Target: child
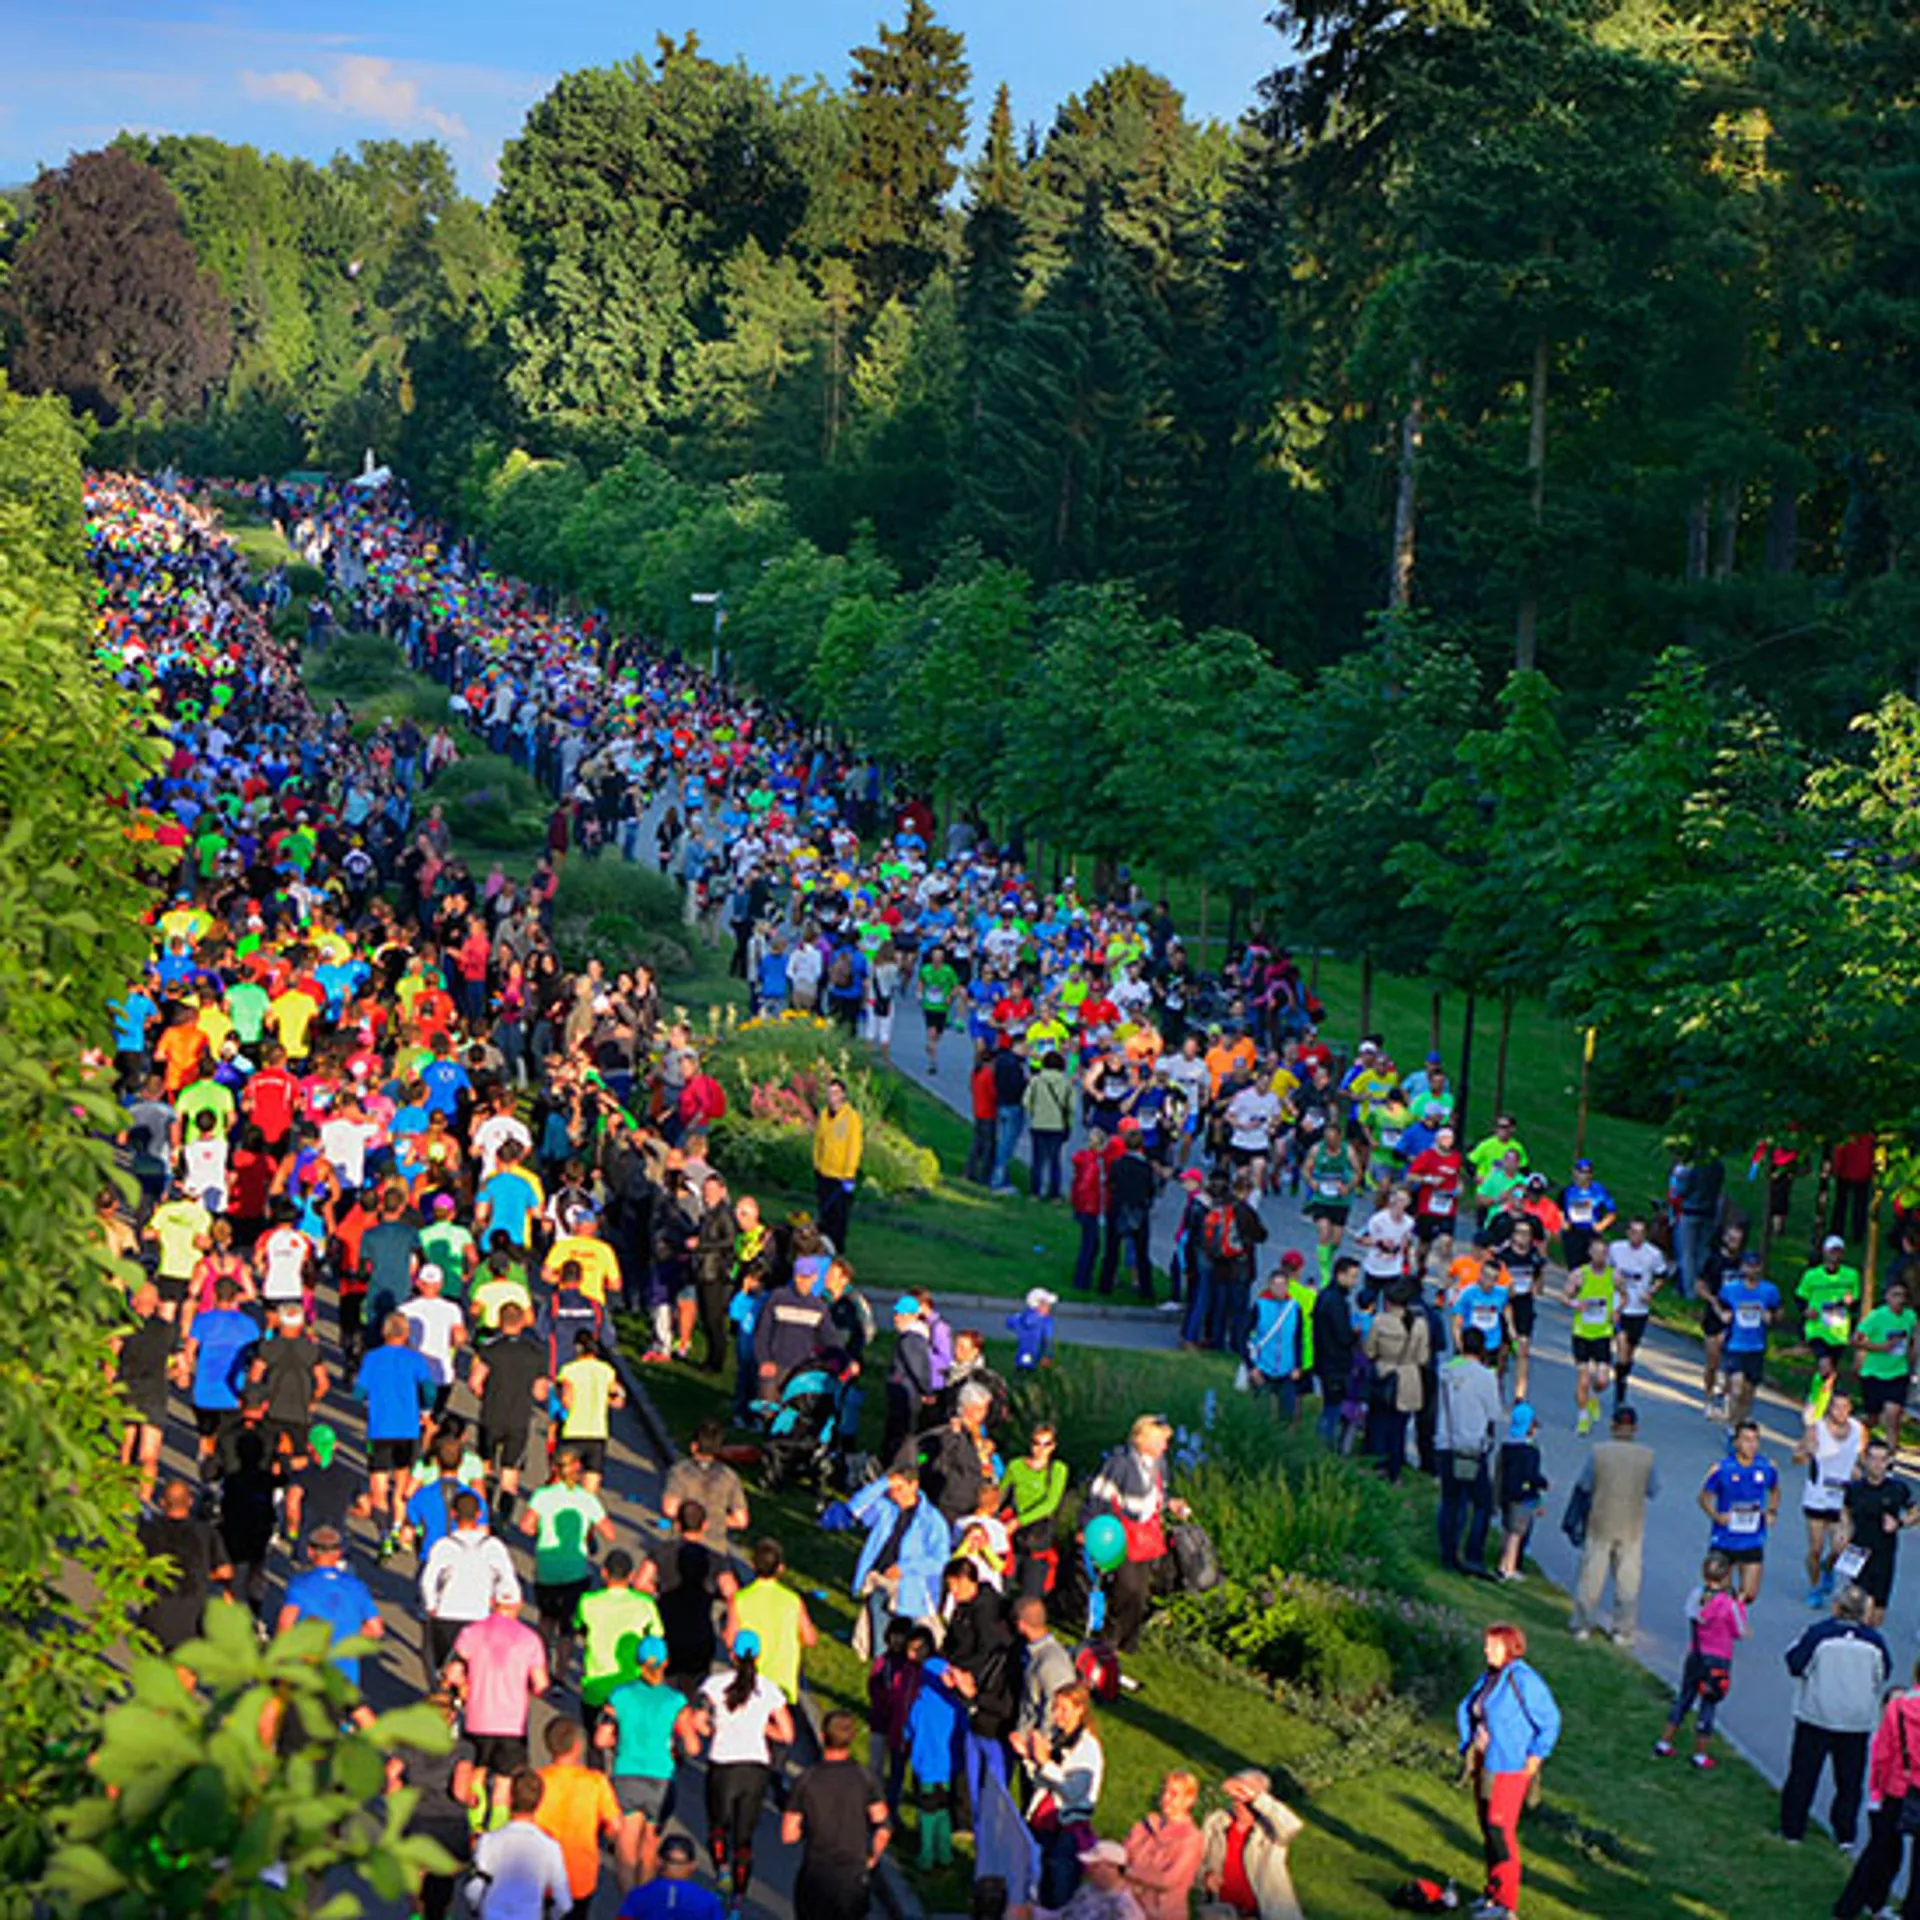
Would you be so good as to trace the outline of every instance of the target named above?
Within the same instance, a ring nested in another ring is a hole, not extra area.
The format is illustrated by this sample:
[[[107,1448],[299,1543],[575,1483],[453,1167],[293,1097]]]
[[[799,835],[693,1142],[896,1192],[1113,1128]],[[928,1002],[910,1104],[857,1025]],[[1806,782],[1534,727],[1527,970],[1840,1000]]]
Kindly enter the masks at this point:
[[[736,1371],[732,1416],[735,1426],[747,1426],[757,1382],[757,1365],[754,1349],[755,1332],[763,1302],[762,1275],[749,1266],[740,1272],[738,1289],[728,1307],[728,1318],[733,1331]]]
[[[888,1809],[897,1815],[905,1778],[908,1751],[907,1736],[909,1714],[922,1680],[922,1665],[913,1652],[914,1627],[909,1620],[894,1618],[886,1626],[882,1653],[871,1663],[868,1684],[871,1770],[885,1779]]]
[[[1058,1297],[1047,1289],[1036,1287],[1027,1293],[1023,1310],[1006,1318],[1006,1327],[1016,1338],[1015,1372],[1030,1373],[1041,1367],[1052,1365],[1054,1335],[1052,1312]]]
[[[1732,1564],[1722,1553],[1712,1551],[1703,1562],[1701,1585],[1690,1594],[1686,1609],[1690,1627],[1690,1644],[1669,1722],[1653,1750],[1656,1757],[1672,1757],[1675,1738],[1688,1710],[1697,1702],[1695,1745],[1690,1764],[1704,1771],[1717,1766],[1708,1749],[1716,1713],[1730,1686],[1731,1658],[1737,1641],[1747,1634],[1746,1604],[1730,1590]]]
[[[1537,1415],[1524,1400],[1511,1409],[1508,1437],[1500,1452],[1497,1474],[1504,1537],[1495,1576],[1502,1581],[1522,1580],[1521,1563],[1542,1498],[1551,1485],[1544,1475],[1537,1439]]]
[[[922,1676],[907,1717],[907,1744],[919,1814],[919,1865],[923,1870],[952,1863],[952,1797],[954,1758],[966,1720],[964,1701],[943,1681],[949,1664],[935,1655],[932,1635],[925,1627],[913,1627],[908,1656],[919,1661]]]

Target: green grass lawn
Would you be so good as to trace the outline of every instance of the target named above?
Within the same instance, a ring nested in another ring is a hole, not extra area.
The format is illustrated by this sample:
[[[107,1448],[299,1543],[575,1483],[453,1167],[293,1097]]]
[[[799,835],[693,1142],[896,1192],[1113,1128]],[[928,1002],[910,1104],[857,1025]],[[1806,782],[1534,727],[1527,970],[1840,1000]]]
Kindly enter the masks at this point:
[[[1658,1768],[1648,1752],[1664,1717],[1664,1689],[1624,1655],[1566,1637],[1566,1598],[1539,1579],[1503,1591],[1434,1573],[1428,1594],[1477,1624],[1505,1616],[1523,1623],[1567,1717],[1567,1731],[1548,1773],[1546,1803],[1523,1827],[1530,1920],[1737,1920],[1825,1912],[1844,1876],[1841,1858],[1818,1844],[1794,1851],[1767,1835],[1775,1796],[1756,1773],[1732,1760],[1711,1776]],[[1210,1805],[1225,1775],[1256,1763],[1285,1783],[1309,1830],[1292,1852],[1293,1873],[1304,1909],[1317,1919],[1384,1913],[1391,1888],[1417,1872],[1452,1879],[1477,1894],[1481,1861],[1470,1799],[1453,1781],[1451,1720],[1443,1710],[1415,1723],[1389,1716],[1385,1739],[1369,1738],[1366,1717],[1271,1691],[1211,1656],[1153,1634],[1127,1669],[1143,1686],[1101,1712],[1108,1769],[1098,1828],[1116,1838],[1150,1805],[1166,1770],[1183,1765],[1201,1773]],[[810,1495],[753,1490],[754,1534],[775,1534],[824,1634],[808,1663],[809,1685],[823,1704],[865,1712],[865,1672],[848,1644],[854,1613],[847,1591],[858,1537],[823,1533]],[[1225,1378],[1223,1363],[1164,1355],[1140,1361],[1137,1398],[1111,1411],[1115,1431],[1133,1406],[1157,1399],[1179,1414]],[[687,1367],[648,1367],[642,1382],[671,1431],[682,1439],[701,1418],[726,1416],[727,1390]],[[963,1839],[954,1870],[912,1878],[931,1912],[965,1911],[970,1857]],[[1382,1488],[1378,1498],[1402,1503],[1408,1533],[1423,1537],[1432,1497],[1425,1487]],[[896,1845],[910,1871],[916,1844],[910,1811]]]

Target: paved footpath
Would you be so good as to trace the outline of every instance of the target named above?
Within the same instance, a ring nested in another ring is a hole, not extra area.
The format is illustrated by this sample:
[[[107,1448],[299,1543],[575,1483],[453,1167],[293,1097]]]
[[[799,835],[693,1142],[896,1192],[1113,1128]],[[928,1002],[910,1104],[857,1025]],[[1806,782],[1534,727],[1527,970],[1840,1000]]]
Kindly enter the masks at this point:
[[[1650,1509],[1636,1656],[1663,1680],[1676,1683],[1688,1642],[1683,1607],[1707,1547],[1707,1523],[1696,1502],[1698,1487],[1725,1450],[1724,1429],[1701,1415],[1698,1344],[1655,1328],[1642,1348],[1631,1389],[1645,1439],[1656,1451],[1662,1490]],[[1806,1624],[1821,1616],[1807,1609],[1799,1497],[1805,1474],[1788,1457],[1799,1430],[1798,1403],[1764,1390],[1757,1413],[1765,1432],[1765,1449],[1783,1475],[1782,1520],[1771,1546],[1760,1600],[1750,1614],[1750,1636],[1735,1656],[1733,1689],[1719,1716],[1719,1728],[1772,1782],[1784,1777],[1791,1735],[1791,1684],[1782,1657]],[[1569,1313],[1557,1304],[1542,1304],[1530,1396],[1539,1412],[1544,1465],[1553,1486],[1533,1538],[1533,1555],[1548,1577],[1570,1590],[1578,1557],[1559,1531],[1559,1519],[1589,1443],[1575,1436]],[[1128,1350],[1176,1349],[1178,1316],[1154,1312],[1081,1310],[1066,1296],[1057,1310],[1061,1342]],[[897,1007],[891,1059],[899,1071],[965,1113],[969,1052],[963,1037],[950,1033],[942,1043],[938,1073],[927,1073],[923,1027],[917,1004],[904,999]],[[1907,1679],[1920,1637],[1920,1550],[1910,1543],[1904,1556],[1914,1562],[1897,1582],[1885,1629],[1899,1680]],[[1267,1196],[1261,1211],[1269,1229],[1268,1259],[1291,1245],[1313,1259],[1314,1230],[1297,1203],[1283,1196]],[[1152,1225],[1156,1269],[1164,1276],[1178,1220],[1174,1199],[1163,1195]],[[1636,1729],[1626,1763],[1652,1765]],[[1067,1274],[1033,1276],[1067,1296]],[[1002,1202],[1011,1208],[1035,1205],[1024,1197]]]

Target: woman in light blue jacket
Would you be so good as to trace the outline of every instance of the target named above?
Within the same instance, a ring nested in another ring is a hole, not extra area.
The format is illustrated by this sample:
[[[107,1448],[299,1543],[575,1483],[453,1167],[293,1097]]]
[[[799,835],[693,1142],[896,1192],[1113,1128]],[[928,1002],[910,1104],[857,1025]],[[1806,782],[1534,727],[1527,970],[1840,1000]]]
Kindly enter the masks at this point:
[[[935,1506],[920,1491],[916,1467],[904,1460],[852,1496],[847,1505],[852,1517],[869,1529],[853,1577],[854,1598],[865,1603],[871,1649],[882,1644],[887,1619],[896,1617],[927,1624],[937,1618],[942,1598],[942,1576],[952,1549],[952,1531]]]
[[[1487,1864],[1486,1897],[1473,1911],[1475,1920],[1512,1920],[1517,1910],[1522,1871],[1517,1834],[1519,1818],[1541,1767],[1557,1743],[1562,1714],[1544,1680],[1525,1661],[1526,1635],[1518,1625],[1490,1625],[1484,1636],[1485,1671],[1459,1704],[1457,1715],[1460,1749],[1474,1787]]]

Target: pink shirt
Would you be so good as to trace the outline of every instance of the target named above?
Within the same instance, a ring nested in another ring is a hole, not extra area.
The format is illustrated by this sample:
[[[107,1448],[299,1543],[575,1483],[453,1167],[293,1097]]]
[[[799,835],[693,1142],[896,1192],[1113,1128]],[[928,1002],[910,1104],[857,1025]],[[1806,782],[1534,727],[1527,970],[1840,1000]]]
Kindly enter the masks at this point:
[[[453,1655],[466,1669],[467,1701],[464,1724],[470,1735],[524,1737],[528,1729],[530,1705],[535,1679],[544,1672],[544,1648],[539,1632],[509,1614],[495,1614],[464,1627],[454,1644]]]
[[[1746,1631],[1745,1603],[1725,1589],[1707,1594],[1696,1588],[1689,1605],[1695,1650],[1705,1657],[1731,1660],[1737,1641]]]

